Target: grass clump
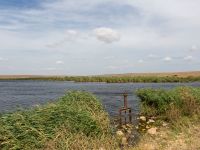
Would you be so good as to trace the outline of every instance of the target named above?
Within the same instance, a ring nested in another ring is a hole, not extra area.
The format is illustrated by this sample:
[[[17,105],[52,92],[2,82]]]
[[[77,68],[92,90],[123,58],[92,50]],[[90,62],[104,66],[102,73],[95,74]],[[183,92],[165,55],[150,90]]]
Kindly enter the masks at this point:
[[[4,114],[0,116],[0,149],[39,149],[88,149],[92,145],[97,147],[106,146],[114,147],[116,146],[114,138],[112,136],[110,129],[110,125],[108,115],[104,110],[102,106],[98,100],[92,95],[88,93],[80,92],[69,92],[55,103],[51,103],[44,106],[38,107],[31,110],[20,111],[8,114]],[[93,144],[89,143],[93,141]],[[104,141],[105,145],[103,143]]]
[[[188,149],[195,150],[199,150],[200,146],[199,140],[200,124],[200,88],[188,87],[179,87],[167,90],[161,89],[150,89],[148,88],[144,89],[140,89],[136,92],[138,96],[141,100],[141,114],[146,116],[148,118],[154,118],[156,122],[152,125],[157,127],[156,135],[152,135],[147,132],[142,136],[140,141],[135,148],[132,148],[132,150],[150,150],[154,149],[165,150],[173,149],[190,150]]]
[[[141,113],[148,116],[157,116],[166,120],[171,121],[175,121],[182,117],[191,117],[195,115],[199,115],[200,113],[200,88],[186,87],[179,87],[172,89],[168,90],[160,89],[148,89],[150,88],[144,89],[138,89],[136,93],[141,100],[142,104],[141,105],[142,108]]]

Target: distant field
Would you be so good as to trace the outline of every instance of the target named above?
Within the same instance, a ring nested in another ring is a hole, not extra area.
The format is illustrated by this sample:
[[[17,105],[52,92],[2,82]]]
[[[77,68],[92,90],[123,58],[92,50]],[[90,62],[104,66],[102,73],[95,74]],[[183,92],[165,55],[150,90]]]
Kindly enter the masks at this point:
[[[200,77],[200,71],[193,71],[189,72],[174,72],[158,73],[133,73],[117,74],[112,74],[98,75],[95,76],[103,76],[108,77],[106,76],[122,77],[130,77],[147,76],[164,77],[168,76],[171,77],[175,76],[180,77]],[[0,75],[0,79],[12,79],[29,78],[49,78],[58,77],[62,78],[66,76],[65,75],[61,76],[62,75],[58,76],[56,76],[50,75],[52,76],[44,75]]]
[[[18,80],[42,80],[61,81],[65,81],[84,82],[97,82],[116,83],[130,83],[128,82],[135,83],[139,83],[137,82],[146,83],[156,83],[175,82],[195,82],[200,81],[200,71],[195,71],[197,72],[185,72],[165,73],[133,73],[121,74],[117,74],[89,76],[50,76],[30,75],[4,75],[0,76],[0,80],[11,80],[9,79]]]
[[[130,77],[139,76],[152,76],[161,77],[170,76],[185,77],[199,77],[200,75],[200,71],[193,71],[189,72],[174,72],[158,73],[132,73],[118,74],[114,74],[104,75],[107,76],[121,76],[119,77],[124,76]]]

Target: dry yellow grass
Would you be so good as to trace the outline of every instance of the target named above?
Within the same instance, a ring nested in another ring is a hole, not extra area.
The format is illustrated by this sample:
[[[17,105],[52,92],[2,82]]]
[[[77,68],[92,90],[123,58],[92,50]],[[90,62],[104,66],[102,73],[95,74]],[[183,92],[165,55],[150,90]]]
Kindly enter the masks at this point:
[[[112,74],[98,75],[101,76],[106,76],[123,77],[129,77],[146,76],[163,77],[169,76],[186,77],[199,77],[200,75],[200,71],[190,71],[186,72],[169,72],[147,73],[132,73],[116,74]],[[43,78],[60,77],[65,77],[65,75],[58,75],[60,76],[54,75],[0,75],[0,79],[13,79],[30,78]]]
[[[200,150],[200,124],[196,125],[190,124],[191,125],[187,128],[182,128],[180,133],[175,133],[175,131],[171,129],[163,128],[165,127],[160,128],[157,134],[155,135],[150,135],[147,133],[141,138],[139,143],[138,144],[135,148],[131,148],[128,150]]]
[[[120,74],[116,74],[104,75],[107,76],[117,76],[121,77],[124,76],[128,77],[141,76],[150,76],[163,77],[170,76],[185,77],[199,77],[200,75],[200,71],[192,71],[188,72],[162,72],[158,73],[160,72],[156,73],[130,73]]]

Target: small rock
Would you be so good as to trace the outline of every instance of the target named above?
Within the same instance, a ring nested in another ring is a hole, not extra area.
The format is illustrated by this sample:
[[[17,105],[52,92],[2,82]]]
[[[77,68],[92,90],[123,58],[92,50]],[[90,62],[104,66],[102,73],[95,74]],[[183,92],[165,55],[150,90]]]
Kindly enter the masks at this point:
[[[140,120],[145,121],[146,121],[146,117],[144,116],[140,116]]]
[[[131,130],[127,130],[127,133],[131,134],[133,132]]]
[[[165,127],[168,125],[167,123],[163,122],[162,126]]]
[[[120,130],[119,130],[116,132],[117,136],[121,136],[120,137],[124,136],[124,133]]]
[[[152,119],[149,119],[147,123],[147,124],[154,123],[156,122]]]
[[[151,127],[147,125],[146,128],[147,129],[149,129]]]
[[[157,132],[157,128],[155,127],[153,128],[151,128],[147,130],[147,134],[148,133],[152,135],[155,135]]]
[[[139,127],[137,126],[134,127],[137,129],[139,129]]]
[[[123,137],[121,143],[123,145],[127,145],[128,144],[127,139],[126,137]]]
[[[127,129],[126,125],[122,125],[122,128],[126,130],[127,130]]]
[[[147,150],[155,150],[156,148],[154,145],[149,143],[150,144],[144,144],[144,149]]]
[[[131,124],[126,124],[127,127],[132,129],[133,127],[133,125]]]

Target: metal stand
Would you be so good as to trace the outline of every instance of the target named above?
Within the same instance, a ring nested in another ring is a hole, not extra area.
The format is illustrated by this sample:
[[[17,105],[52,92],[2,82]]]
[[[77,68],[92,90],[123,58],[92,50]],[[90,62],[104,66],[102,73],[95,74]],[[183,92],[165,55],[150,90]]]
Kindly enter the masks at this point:
[[[131,115],[132,111],[130,107],[128,107],[127,99],[128,95],[129,94],[125,93],[123,94],[124,98],[124,106],[119,109],[119,121],[120,127],[123,123],[122,117],[124,117],[124,124],[128,123],[127,122],[127,116],[129,120],[129,123],[132,123],[132,116]],[[121,114],[124,112],[124,115]]]

